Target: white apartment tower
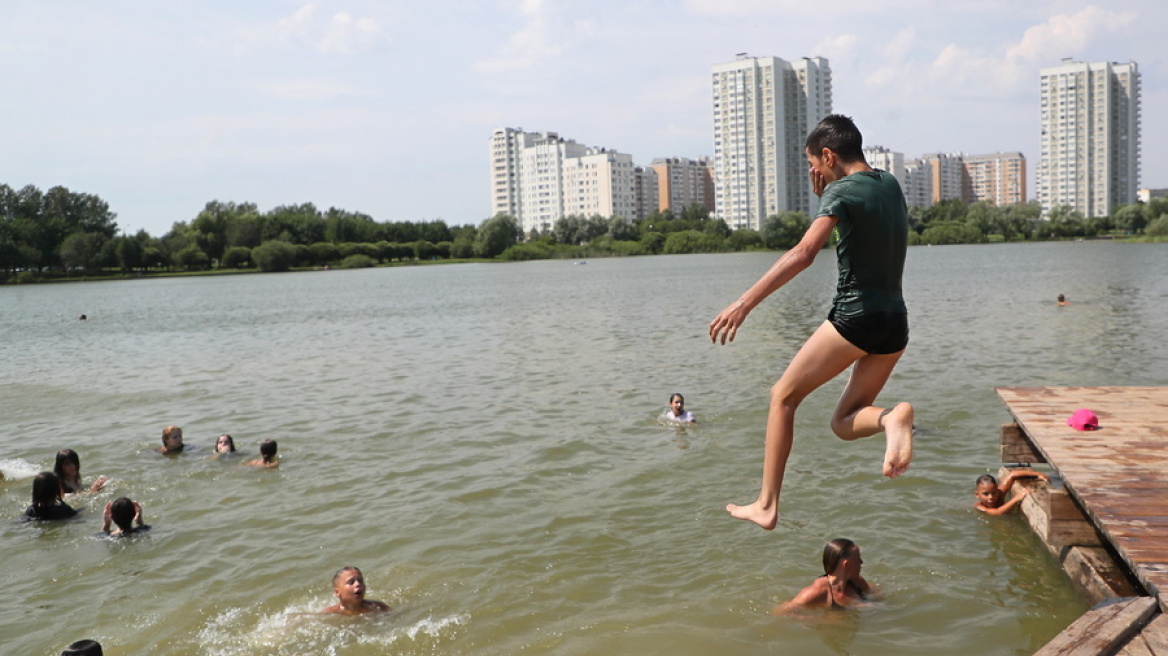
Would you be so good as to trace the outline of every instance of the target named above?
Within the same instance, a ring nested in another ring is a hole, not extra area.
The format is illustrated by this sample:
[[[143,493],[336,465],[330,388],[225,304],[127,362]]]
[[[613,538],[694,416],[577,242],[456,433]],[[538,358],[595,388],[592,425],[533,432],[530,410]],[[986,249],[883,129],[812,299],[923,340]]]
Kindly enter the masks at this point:
[[[905,163],[905,178],[900,181],[907,205],[911,207],[926,208],[933,206],[932,167],[926,158],[916,158]]]
[[[525,235],[550,230],[557,219],[571,214],[634,217],[637,211],[636,176],[631,155],[617,153],[609,149],[589,147],[561,137],[555,132],[527,133],[521,129],[499,128],[490,138],[491,196],[492,215],[505,212],[516,219]]]
[[[886,171],[894,176],[903,188],[906,181],[906,173],[904,157],[903,153],[893,151],[882,146],[865,147],[862,151],[866,161],[872,168]]]
[[[811,190],[804,153],[806,134],[825,116],[831,113],[831,73],[827,59],[818,57],[791,62],[775,57],[754,57],[739,53],[735,61],[712,66],[713,97],[715,213],[734,229],[745,228],[758,229],[765,218],[784,211],[799,211],[810,214],[813,208]]]
[[[1084,63],[1065,58],[1060,65],[1042,69],[1040,73],[1040,112],[1041,134],[1040,157],[1036,178],[1038,199],[1045,214],[1055,207],[1066,205],[1088,217],[1108,216],[1119,206],[1134,202],[1139,184],[1140,130],[1140,76],[1136,63]]]

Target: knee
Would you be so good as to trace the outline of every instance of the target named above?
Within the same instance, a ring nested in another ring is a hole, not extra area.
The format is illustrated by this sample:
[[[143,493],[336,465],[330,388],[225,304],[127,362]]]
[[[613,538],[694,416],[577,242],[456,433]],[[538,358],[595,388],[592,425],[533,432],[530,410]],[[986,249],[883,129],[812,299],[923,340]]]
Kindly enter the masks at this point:
[[[793,412],[804,398],[789,386],[785,384],[781,380],[771,387],[770,398],[772,407],[779,407],[787,409]]]
[[[830,427],[833,433],[841,439],[846,440],[855,439],[852,429],[852,416],[835,413],[831,418],[830,423]]]

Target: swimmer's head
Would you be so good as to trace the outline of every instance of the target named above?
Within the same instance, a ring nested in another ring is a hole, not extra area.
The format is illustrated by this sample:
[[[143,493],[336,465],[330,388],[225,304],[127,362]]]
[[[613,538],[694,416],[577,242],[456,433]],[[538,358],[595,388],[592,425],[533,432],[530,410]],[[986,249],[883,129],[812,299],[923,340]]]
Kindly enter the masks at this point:
[[[337,571],[333,578],[334,594],[343,606],[362,603],[366,592],[365,582],[361,570],[351,566],[346,566]]]
[[[684,397],[679,393],[675,393],[670,396],[669,403],[671,409],[676,416],[680,416],[684,411]]]
[[[226,433],[217,438],[215,449],[216,453],[233,453],[237,451],[232,437]]]
[[[995,508],[1001,503],[1002,497],[1002,493],[994,476],[986,474],[979,477],[975,483],[975,496],[982,505],[988,508]]]
[[[65,650],[61,652],[61,656],[103,656],[103,651],[100,643],[94,640],[80,640],[69,645]]]
[[[1057,298],[1058,302],[1062,303],[1065,302],[1065,295],[1060,293]]]
[[[162,440],[165,452],[177,452],[182,450],[184,446],[183,441],[183,432],[180,427],[171,425],[164,428],[162,435]]]
[[[128,533],[133,531],[132,524],[136,511],[132,500],[126,497],[120,497],[112,502],[110,508],[110,516],[113,522],[124,532]]]
[[[55,504],[60,498],[62,493],[59,478],[52,472],[41,472],[35,476],[33,480],[32,497],[32,503],[36,506],[50,506]]]
[[[62,449],[57,453],[53,471],[60,479],[71,478],[78,475],[80,466],[78,454],[71,449]]]
[[[271,462],[277,453],[278,446],[276,441],[272,439],[266,439],[260,442],[259,451],[262,457],[265,462]]]
[[[854,559],[856,567],[863,562],[859,558],[859,550],[855,543],[848,539],[838,538],[830,541],[825,545],[823,553],[823,565],[825,574],[833,574],[841,562],[850,559]]]

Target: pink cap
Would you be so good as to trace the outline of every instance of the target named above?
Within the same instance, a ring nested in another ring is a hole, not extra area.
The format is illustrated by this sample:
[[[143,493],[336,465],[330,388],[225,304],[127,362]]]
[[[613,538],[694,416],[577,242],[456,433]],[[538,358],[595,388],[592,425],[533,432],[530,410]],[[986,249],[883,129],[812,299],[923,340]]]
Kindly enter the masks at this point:
[[[1097,430],[1099,426],[1098,418],[1095,413],[1086,408],[1077,410],[1068,418],[1066,424],[1079,431]]]

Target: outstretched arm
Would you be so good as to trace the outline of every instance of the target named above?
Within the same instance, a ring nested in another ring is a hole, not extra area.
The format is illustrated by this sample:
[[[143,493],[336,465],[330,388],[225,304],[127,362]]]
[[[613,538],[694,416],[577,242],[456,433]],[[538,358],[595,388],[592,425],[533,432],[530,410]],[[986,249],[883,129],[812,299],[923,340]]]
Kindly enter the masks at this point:
[[[1023,487],[1020,491],[1014,494],[1013,497],[996,508],[988,508],[979,504],[975,508],[993,516],[999,516],[1008,512],[1021,503],[1024,498],[1030,494],[1030,489]]]
[[[1023,478],[1031,478],[1035,477],[1040,478],[1045,481],[1049,481],[1049,477],[1045,474],[1031,469],[1014,469],[1004,479],[999,487],[1003,493],[1007,493],[1018,479]]]
[[[103,521],[102,532],[109,532],[112,521],[112,502],[108,502],[105,506],[103,514]]]
[[[713,343],[733,341],[739,328],[749,313],[763,300],[809,266],[826,243],[838,220],[835,216],[824,216],[813,221],[798,244],[783,254],[775,264],[748,290],[737,300],[716,316],[709,326],[709,334]]]

